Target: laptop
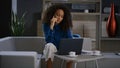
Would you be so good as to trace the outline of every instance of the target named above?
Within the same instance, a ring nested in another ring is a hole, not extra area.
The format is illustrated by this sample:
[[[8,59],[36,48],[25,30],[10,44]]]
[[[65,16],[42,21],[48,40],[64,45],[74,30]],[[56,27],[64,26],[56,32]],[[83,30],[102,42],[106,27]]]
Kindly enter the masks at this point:
[[[76,52],[76,55],[80,55],[82,51],[83,39],[81,38],[77,39],[61,39],[59,46],[59,49],[57,53],[60,55],[69,55],[69,52],[72,51]]]

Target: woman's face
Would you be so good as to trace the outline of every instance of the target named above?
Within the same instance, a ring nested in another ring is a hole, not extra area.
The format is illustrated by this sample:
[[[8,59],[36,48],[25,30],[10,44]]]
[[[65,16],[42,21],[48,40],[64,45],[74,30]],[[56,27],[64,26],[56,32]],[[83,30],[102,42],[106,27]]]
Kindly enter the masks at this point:
[[[64,15],[64,11],[61,9],[59,9],[55,12],[54,17],[57,18],[57,22],[55,23],[59,24],[63,19]]]

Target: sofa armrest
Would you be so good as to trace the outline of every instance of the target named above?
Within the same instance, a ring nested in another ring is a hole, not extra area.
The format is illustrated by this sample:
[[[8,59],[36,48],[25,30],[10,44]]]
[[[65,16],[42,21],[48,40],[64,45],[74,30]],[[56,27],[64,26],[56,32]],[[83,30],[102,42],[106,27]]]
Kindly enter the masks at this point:
[[[28,51],[30,52],[24,51],[2,51],[0,52],[1,66],[0,64],[1,67],[0,68],[37,68],[37,52],[32,52]]]

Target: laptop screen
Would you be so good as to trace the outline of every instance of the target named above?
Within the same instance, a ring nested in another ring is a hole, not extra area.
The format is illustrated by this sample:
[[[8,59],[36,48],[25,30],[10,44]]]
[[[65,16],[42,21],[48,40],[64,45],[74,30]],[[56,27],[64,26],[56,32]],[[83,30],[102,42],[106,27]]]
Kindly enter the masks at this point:
[[[61,39],[58,52],[59,55],[69,55],[69,52],[72,51],[76,52],[77,55],[81,54],[83,42],[83,39],[81,38],[77,38],[79,39]]]

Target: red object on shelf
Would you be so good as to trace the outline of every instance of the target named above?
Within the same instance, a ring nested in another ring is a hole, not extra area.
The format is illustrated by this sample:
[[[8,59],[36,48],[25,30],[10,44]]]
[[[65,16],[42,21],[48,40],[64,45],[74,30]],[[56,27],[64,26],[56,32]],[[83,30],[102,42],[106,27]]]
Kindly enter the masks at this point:
[[[108,37],[115,37],[116,35],[116,21],[115,14],[114,3],[112,3],[111,6],[111,11],[109,16],[108,19],[106,26]]]

